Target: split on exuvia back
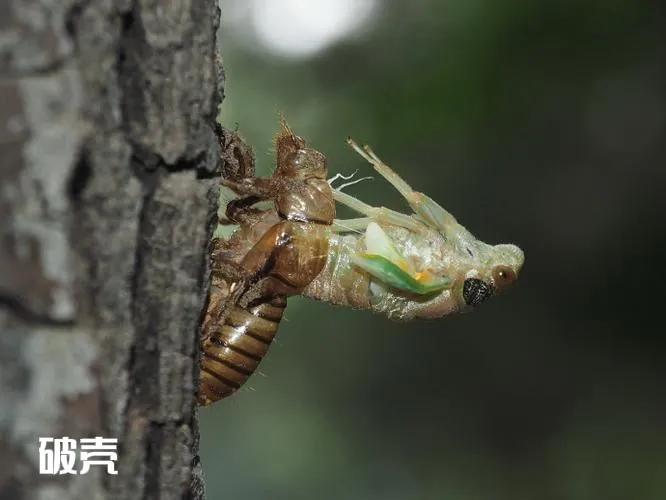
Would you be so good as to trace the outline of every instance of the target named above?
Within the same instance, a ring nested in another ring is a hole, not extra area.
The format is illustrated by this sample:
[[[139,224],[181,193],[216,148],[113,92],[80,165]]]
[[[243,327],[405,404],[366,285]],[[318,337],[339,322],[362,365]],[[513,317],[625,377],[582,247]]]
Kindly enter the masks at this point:
[[[205,405],[232,394],[247,380],[262,359],[274,337],[288,296],[301,295],[338,305],[371,310],[395,319],[436,318],[473,308],[508,287],[516,280],[524,261],[523,252],[513,244],[489,245],[477,239],[447,211],[425,194],[415,191],[368,147],[360,147],[349,138],[348,144],[402,195],[413,213],[406,214],[386,208],[371,206],[341,190],[350,183],[335,189],[328,180],[327,158],[293,133],[283,119],[276,140],[277,164],[273,176],[266,178],[255,177],[253,154],[237,134],[220,129],[223,169],[219,222],[211,247],[212,281],[202,333],[199,403]],[[335,202],[348,206],[361,216],[344,220],[336,219]]]

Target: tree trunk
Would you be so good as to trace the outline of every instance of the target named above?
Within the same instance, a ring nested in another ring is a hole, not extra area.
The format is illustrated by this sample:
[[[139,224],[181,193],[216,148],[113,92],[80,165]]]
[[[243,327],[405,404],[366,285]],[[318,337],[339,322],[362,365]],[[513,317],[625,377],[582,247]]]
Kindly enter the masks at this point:
[[[3,3],[0,25],[0,150],[0,499],[82,499],[203,498],[194,397],[199,324],[207,290],[207,247],[214,221],[219,150],[212,128],[222,96],[223,74],[215,43],[219,17],[216,0],[22,0]],[[39,436],[82,438],[98,436],[118,438],[118,475],[107,475],[104,467],[94,467],[85,475],[39,475]]]

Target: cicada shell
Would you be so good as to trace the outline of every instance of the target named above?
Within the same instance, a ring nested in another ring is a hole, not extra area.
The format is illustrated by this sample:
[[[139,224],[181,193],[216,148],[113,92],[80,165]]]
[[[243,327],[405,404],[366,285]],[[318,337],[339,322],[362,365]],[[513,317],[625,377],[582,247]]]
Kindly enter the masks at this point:
[[[243,385],[262,360],[275,336],[285,307],[287,297],[300,294],[324,268],[328,254],[331,226],[335,216],[335,203],[327,177],[326,159],[321,153],[307,146],[304,140],[294,134],[284,121],[276,139],[277,167],[271,178],[254,177],[254,162],[251,152],[236,134],[222,135],[223,159],[230,165],[223,171],[222,188],[234,194],[221,205],[226,211],[218,216],[220,222],[212,247],[212,282],[202,334],[199,391],[199,404],[207,405],[231,394]],[[268,208],[257,208],[258,204],[269,202]]]

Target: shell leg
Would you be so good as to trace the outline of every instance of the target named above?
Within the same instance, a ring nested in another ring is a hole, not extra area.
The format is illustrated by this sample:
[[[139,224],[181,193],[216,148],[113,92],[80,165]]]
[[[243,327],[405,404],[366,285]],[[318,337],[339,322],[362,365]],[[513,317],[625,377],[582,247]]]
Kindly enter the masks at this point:
[[[245,178],[238,181],[222,178],[220,181],[221,185],[228,188],[238,195],[250,197],[248,196],[256,197],[263,200],[271,198],[271,188],[269,179],[258,178]]]
[[[420,216],[430,227],[444,231],[458,224],[456,219],[446,210],[428,196],[420,192],[416,191],[376,155],[368,145],[361,147],[350,138],[346,141],[356,152],[372,165],[374,169],[392,185],[405,199],[414,212]]]

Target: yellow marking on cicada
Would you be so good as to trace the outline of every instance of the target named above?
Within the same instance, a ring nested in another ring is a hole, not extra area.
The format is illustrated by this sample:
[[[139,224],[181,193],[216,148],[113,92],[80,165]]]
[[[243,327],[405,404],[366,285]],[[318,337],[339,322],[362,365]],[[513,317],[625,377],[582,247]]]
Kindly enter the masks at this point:
[[[433,281],[434,280],[434,276],[433,275],[430,271],[426,269],[426,270],[419,272],[415,272],[414,276],[416,280],[422,283],[428,283]]]

